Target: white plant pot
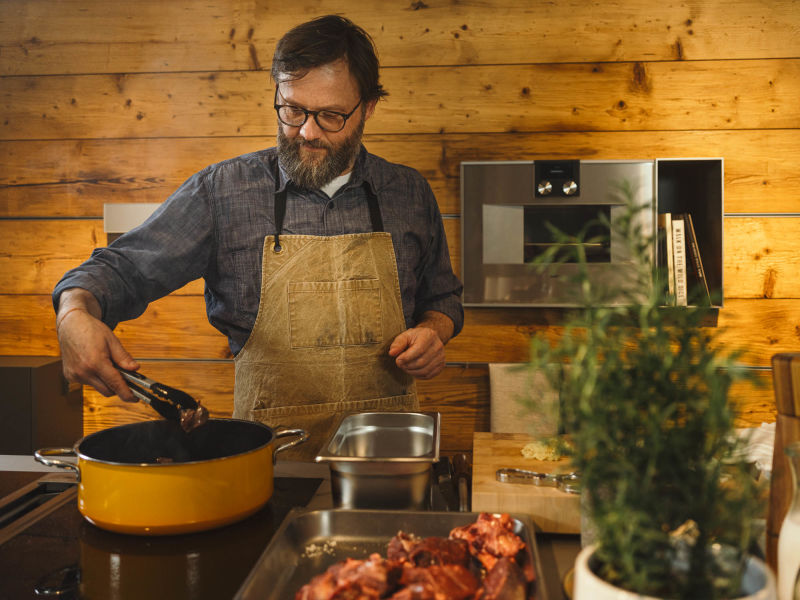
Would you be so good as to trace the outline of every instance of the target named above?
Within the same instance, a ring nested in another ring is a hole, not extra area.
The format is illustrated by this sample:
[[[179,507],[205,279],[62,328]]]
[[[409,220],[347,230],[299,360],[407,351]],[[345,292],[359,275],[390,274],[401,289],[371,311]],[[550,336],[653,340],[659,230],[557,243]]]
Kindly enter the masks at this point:
[[[589,565],[591,557],[595,550],[595,545],[584,547],[576,559],[574,570],[574,581],[573,600],[662,600],[649,596],[645,596],[616,587],[608,583],[596,575]],[[774,575],[769,567],[762,561],[754,557],[749,557],[747,562],[743,578],[742,593],[736,600],[777,600],[776,587]]]

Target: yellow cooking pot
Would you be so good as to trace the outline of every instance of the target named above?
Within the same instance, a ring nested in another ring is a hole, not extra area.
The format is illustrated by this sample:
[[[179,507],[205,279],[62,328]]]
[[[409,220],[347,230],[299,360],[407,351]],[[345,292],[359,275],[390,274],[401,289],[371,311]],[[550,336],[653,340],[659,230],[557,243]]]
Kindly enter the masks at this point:
[[[303,429],[276,431],[260,423],[235,419],[210,419],[206,424],[188,433],[184,432],[176,422],[165,420],[148,421],[110,428],[82,438],[71,448],[44,448],[35,452],[35,459],[45,465],[75,470],[78,478],[78,508],[82,515],[96,526],[115,532],[145,535],[167,535],[207,530],[240,520],[256,512],[269,500],[273,492],[273,468],[277,453],[303,442],[309,437]],[[298,437],[273,449],[275,439],[287,436]],[[77,464],[49,457],[71,455],[78,456]]]

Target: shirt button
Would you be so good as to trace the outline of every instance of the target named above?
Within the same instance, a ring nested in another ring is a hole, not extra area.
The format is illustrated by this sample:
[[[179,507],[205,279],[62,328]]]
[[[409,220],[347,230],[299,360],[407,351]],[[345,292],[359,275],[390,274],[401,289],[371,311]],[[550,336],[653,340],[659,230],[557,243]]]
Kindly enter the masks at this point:
[[[335,209],[335,203],[332,201],[331,200],[328,204],[328,208],[331,209]]]

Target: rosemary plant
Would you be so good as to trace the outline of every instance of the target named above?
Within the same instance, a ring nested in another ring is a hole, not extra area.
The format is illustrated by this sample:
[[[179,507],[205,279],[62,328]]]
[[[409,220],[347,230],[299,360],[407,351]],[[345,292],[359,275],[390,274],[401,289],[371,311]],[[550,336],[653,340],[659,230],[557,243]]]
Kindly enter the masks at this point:
[[[743,564],[750,545],[752,520],[761,509],[757,485],[742,457],[740,443],[734,434],[734,413],[726,398],[732,382],[747,375],[736,363],[738,353],[723,353],[713,328],[705,327],[712,309],[708,301],[687,307],[664,306],[666,282],[654,265],[655,236],[645,235],[636,217],[643,208],[635,206],[632,188],[624,183],[618,190],[627,206],[622,217],[611,222],[600,216],[601,225],[625,242],[632,258],[630,288],[616,289],[590,281],[583,244],[599,240],[586,238],[586,230],[575,238],[551,228],[561,247],[573,248],[581,294],[580,306],[566,316],[563,334],[553,345],[543,338],[532,339],[530,365],[549,375],[554,388],[560,388],[560,414],[562,429],[570,438],[568,450],[574,468],[580,472],[596,535],[598,575],[613,585],[645,595],[667,598],[734,598]],[[537,261],[540,269],[566,259],[553,248]],[[565,369],[546,368],[554,363],[565,365]]]

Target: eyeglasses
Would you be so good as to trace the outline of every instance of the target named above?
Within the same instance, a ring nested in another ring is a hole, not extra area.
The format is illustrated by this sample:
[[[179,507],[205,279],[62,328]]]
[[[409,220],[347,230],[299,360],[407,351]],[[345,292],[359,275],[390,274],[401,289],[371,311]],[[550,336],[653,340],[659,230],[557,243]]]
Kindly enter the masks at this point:
[[[323,130],[329,132],[339,132],[344,128],[347,121],[355,112],[357,108],[361,105],[363,99],[360,99],[357,105],[348,113],[343,113],[327,110],[314,111],[291,105],[277,103],[278,95],[278,90],[276,86],[274,102],[274,107],[277,113],[279,121],[284,124],[291,127],[300,127],[304,125],[310,115],[313,115],[316,124]]]

